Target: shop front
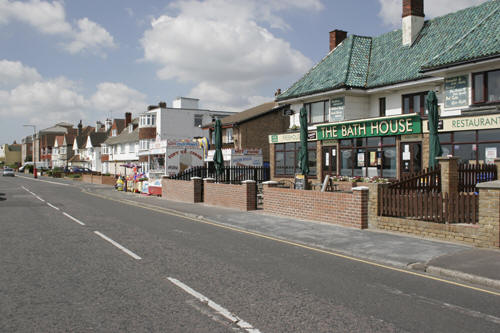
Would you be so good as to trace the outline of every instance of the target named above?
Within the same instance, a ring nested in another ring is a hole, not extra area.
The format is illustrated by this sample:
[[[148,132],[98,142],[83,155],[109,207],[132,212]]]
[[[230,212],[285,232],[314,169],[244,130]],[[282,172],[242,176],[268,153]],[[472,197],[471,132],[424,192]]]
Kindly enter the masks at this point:
[[[444,118],[440,120],[439,136],[443,151],[443,156],[451,155],[460,158],[460,163],[479,164],[483,164],[494,163],[495,158],[499,157],[500,149],[500,114],[492,114]],[[428,132],[426,120],[423,125],[424,127],[424,134]]]
[[[408,115],[385,117],[321,125],[317,127],[317,137],[321,142],[322,178],[326,175],[352,177],[366,177],[371,178],[376,177],[394,179],[400,175],[419,171],[422,167],[422,127],[420,115]],[[408,137],[414,138],[415,142],[406,141]]]

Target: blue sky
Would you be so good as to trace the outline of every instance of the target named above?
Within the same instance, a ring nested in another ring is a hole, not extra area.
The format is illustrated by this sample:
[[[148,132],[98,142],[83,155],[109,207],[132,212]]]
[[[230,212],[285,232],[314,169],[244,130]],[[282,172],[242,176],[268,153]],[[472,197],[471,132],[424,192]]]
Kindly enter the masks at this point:
[[[110,116],[123,117],[124,112],[131,111],[136,115],[145,110],[147,105],[165,101],[169,105],[178,96],[199,98],[202,107],[219,110],[240,111],[272,99],[276,88],[286,89],[328,53],[328,32],[334,29],[346,30],[350,34],[374,36],[399,28],[401,23],[401,0],[185,0],[160,1],[118,0],[53,1],[31,0],[26,1],[0,0],[0,143],[10,143],[32,133],[22,124],[35,124],[39,130],[61,121],[76,123],[80,119],[91,125]],[[485,0],[426,0],[424,7],[427,19],[481,3]]]

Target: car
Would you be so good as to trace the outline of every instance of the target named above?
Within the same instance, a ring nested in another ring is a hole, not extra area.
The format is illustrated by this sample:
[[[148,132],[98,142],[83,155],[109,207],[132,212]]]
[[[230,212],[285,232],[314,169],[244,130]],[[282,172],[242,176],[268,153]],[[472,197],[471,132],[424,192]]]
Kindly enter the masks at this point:
[[[5,167],[3,171],[3,176],[13,176],[11,177],[15,176],[14,170],[12,168],[6,167]]]
[[[78,167],[72,167],[71,170],[71,172],[76,173],[92,173],[92,170],[88,169],[90,168]]]

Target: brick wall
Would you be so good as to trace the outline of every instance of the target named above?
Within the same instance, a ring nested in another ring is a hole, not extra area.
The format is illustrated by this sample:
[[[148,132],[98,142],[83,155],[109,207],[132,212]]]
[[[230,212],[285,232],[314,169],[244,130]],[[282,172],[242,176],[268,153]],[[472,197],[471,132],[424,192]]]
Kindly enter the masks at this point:
[[[202,186],[203,186],[201,178],[195,178],[190,181],[174,180],[166,178],[162,178],[162,197],[168,200],[177,201],[183,202],[194,203],[202,202]]]
[[[253,181],[247,181],[240,185],[224,184],[213,183],[211,180],[205,180],[204,185],[204,196],[203,201],[209,205],[238,209],[243,211],[256,210],[257,208],[257,192],[256,183]]]
[[[499,229],[500,221],[500,190],[496,189],[480,189],[479,194],[479,220],[477,224],[447,224],[401,218],[378,216],[378,204],[379,186],[386,186],[378,184],[370,184],[368,212],[369,212],[369,218],[368,223],[370,228],[378,229],[415,235],[422,237],[464,243],[480,247],[496,248],[500,247],[500,233]]]
[[[87,174],[83,174],[81,178],[82,181],[87,183],[98,184],[111,185],[111,186],[115,185],[116,181],[115,177],[113,176],[106,176]]]
[[[355,190],[351,192],[328,192],[297,190],[280,188],[264,185],[263,193],[264,197],[263,203],[264,211],[271,214],[288,216],[301,219],[320,221],[344,226],[362,229],[367,228],[368,214],[368,190]]]

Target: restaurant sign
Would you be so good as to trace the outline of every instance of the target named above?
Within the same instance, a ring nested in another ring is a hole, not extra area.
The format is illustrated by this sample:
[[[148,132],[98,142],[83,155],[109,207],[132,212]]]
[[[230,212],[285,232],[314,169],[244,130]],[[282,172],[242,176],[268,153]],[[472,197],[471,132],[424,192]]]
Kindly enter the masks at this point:
[[[300,132],[292,132],[294,133],[275,134],[269,135],[269,143],[282,143],[299,142],[300,140]],[[310,130],[309,132],[308,130],[308,141],[315,141],[317,136],[315,131]]]
[[[439,128],[439,132],[465,131],[474,130],[489,129],[493,129],[500,128],[500,115],[496,114],[486,115],[466,117],[457,117],[443,118],[439,120],[442,122],[442,126]],[[429,132],[428,131],[428,126],[426,120],[423,128],[425,133]]]
[[[359,121],[353,121],[321,125],[317,127],[317,136],[318,140],[326,140],[368,137],[389,136],[411,134],[418,134],[422,133],[422,125],[420,116],[413,114],[411,115],[399,116],[367,119]]]

